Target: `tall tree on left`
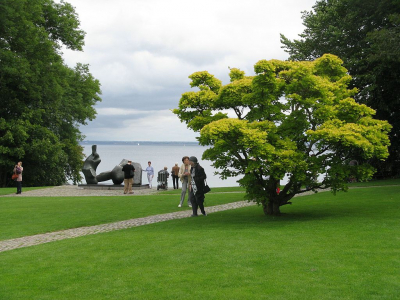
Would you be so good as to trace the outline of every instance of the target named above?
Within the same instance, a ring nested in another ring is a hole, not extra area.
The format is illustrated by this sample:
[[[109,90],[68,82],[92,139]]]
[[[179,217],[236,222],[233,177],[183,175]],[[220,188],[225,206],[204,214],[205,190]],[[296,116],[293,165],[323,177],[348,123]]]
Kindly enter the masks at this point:
[[[93,120],[97,114],[93,106],[100,100],[100,83],[90,73],[87,65],[78,64],[72,69],[64,63],[61,50],[62,46],[72,50],[81,51],[84,44],[85,32],[80,29],[80,22],[74,9],[70,4],[63,1],[57,3],[52,0],[1,0],[0,5],[0,176],[0,186],[9,185],[13,164],[22,159],[24,167],[24,186],[56,185],[63,184],[67,179],[77,182],[81,180],[80,171],[83,159],[83,150],[79,143],[84,138],[79,129],[79,125],[86,125],[88,120]]]

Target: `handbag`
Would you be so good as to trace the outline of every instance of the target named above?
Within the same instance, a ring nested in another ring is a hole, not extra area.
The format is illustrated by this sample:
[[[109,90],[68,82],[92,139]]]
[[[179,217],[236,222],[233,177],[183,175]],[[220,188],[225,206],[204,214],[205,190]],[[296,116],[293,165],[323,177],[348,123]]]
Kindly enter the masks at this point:
[[[205,185],[204,186],[203,193],[205,194],[211,191],[210,187],[208,185],[206,179],[205,181]]]
[[[12,176],[12,180],[16,180],[19,176],[18,174],[14,173]]]

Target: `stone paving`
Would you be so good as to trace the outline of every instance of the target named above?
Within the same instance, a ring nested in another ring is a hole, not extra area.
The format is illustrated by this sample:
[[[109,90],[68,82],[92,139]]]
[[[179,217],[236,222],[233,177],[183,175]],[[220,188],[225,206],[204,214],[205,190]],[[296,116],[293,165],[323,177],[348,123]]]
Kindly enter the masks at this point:
[[[47,243],[60,240],[107,232],[135,227],[160,222],[176,219],[180,219],[190,217],[192,211],[187,210],[151,216],[105,224],[71,229],[24,237],[0,241],[0,252]],[[135,195],[124,195],[122,191],[110,190],[90,190],[79,188],[76,186],[61,186],[59,187],[49,188],[25,192],[22,193],[22,196],[36,197],[57,196],[122,196],[126,197],[138,195],[142,195],[156,193],[157,189],[146,189],[135,191]],[[255,205],[253,202],[243,201],[221,205],[206,207],[207,214],[220,211]],[[21,195],[12,194],[7,196],[21,197]],[[200,215],[199,218],[204,216]]]

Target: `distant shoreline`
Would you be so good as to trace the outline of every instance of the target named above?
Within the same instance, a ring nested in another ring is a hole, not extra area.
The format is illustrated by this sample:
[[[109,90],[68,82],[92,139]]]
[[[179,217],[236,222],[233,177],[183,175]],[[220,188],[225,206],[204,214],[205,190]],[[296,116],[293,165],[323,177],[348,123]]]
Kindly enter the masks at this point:
[[[79,143],[81,144],[79,145],[160,145],[169,146],[167,145],[176,146],[180,146],[184,145],[189,146],[199,146],[199,142],[194,142],[174,141],[83,141]]]

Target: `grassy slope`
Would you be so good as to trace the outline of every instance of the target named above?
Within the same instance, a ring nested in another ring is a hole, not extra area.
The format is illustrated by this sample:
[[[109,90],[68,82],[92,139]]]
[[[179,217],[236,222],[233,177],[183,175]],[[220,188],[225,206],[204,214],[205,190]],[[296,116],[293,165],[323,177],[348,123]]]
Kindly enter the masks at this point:
[[[389,187],[357,189],[334,196],[327,192],[295,199],[293,206],[286,206],[281,210],[287,214],[277,218],[266,218],[258,206],[211,214],[207,217],[181,219],[125,230],[73,239],[0,253],[0,299],[266,299],[397,299],[400,289],[398,276],[400,251],[399,231],[400,203],[400,187]]]

